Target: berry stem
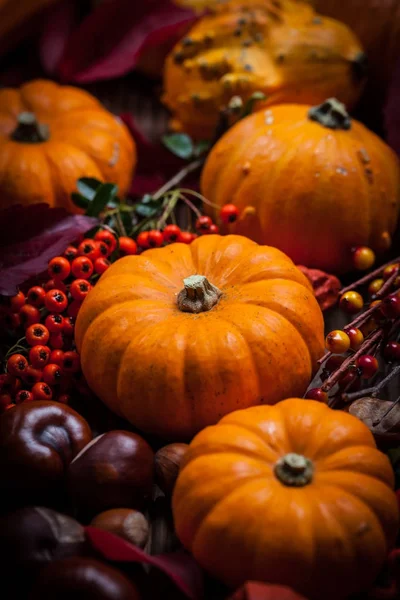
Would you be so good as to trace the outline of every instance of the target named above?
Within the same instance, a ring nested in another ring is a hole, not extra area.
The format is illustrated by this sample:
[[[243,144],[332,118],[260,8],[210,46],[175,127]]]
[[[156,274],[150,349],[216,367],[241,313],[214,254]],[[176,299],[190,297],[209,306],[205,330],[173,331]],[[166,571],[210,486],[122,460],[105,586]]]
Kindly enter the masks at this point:
[[[186,204],[196,215],[197,218],[201,217],[202,215],[201,213],[191,201],[185,196],[180,193],[179,196]]]
[[[179,200],[181,190],[178,189],[171,192],[166,196],[166,200],[164,208],[158,221],[156,227],[156,229],[160,230],[164,227],[166,222],[168,218],[173,212],[178,200]]]
[[[383,336],[383,331],[380,329],[367,338],[356,353],[348,357],[337,370],[333,372],[323,384],[320,388],[324,391],[327,392],[338,382],[341,377],[347,370],[350,365],[356,361],[358,357],[364,354],[380,341]]]
[[[387,267],[400,261],[400,257],[391,260],[387,263],[376,269],[372,272],[365,276],[348,286],[344,288],[340,291],[340,294],[353,290],[371,281],[381,274],[382,271]]]
[[[191,173],[195,171],[200,167],[201,167],[205,160],[204,156],[203,158],[199,158],[191,162],[179,171],[156,192],[152,195],[154,200],[156,200],[160,198],[167,192],[172,188],[176,186],[183,180]]]
[[[374,386],[355,392],[348,394],[342,394],[342,400],[347,403],[350,403],[362,397],[368,396],[373,397],[377,397],[382,389],[386,387],[390,382],[393,379],[400,374],[400,365],[398,365],[392,369],[387,376]]]

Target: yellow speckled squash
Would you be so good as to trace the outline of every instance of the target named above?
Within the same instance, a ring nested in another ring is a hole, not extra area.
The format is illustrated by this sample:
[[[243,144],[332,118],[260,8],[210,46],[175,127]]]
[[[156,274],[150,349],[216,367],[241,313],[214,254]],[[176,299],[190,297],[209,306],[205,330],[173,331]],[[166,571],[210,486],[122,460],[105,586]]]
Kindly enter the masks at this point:
[[[276,246],[289,255],[296,264],[302,264],[332,272],[343,272],[351,269],[351,247],[365,244],[377,252],[388,249],[398,219],[400,204],[400,179],[399,160],[389,146],[359,122],[350,119],[343,106],[332,98],[318,107],[299,105],[280,105],[256,113],[237,123],[222,137],[209,154],[202,176],[201,185],[203,195],[219,207],[227,203],[234,203],[243,214],[229,231],[248,236],[258,242]],[[217,215],[219,210],[205,205],[204,209]]]
[[[393,490],[394,476],[388,457],[377,450],[371,432],[361,421],[342,411],[335,411],[316,401],[291,398],[272,406],[260,406],[237,411],[223,418],[217,425],[205,429],[196,436],[185,455],[174,491],[172,504],[176,532],[183,544],[206,570],[230,586],[236,587],[250,580],[290,586],[311,600],[342,600],[367,589],[372,585],[388,553],[394,545],[398,529],[398,504]]]
[[[189,246],[179,243],[121,259],[107,270],[85,300],[77,318],[75,339],[81,358],[82,370],[91,388],[112,410],[123,416],[140,429],[174,440],[187,440],[207,425],[216,423],[222,416],[234,410],[262,403],[273,404],[291,394],[303,395],[324,347],[322,314],[307,279],[284,254],[274,248],[260,246],[245,237],[210,235],[198,238]]]
[[[76,181],[82,177],[92,177],[102,181],[117,183],[122,196],[128,191],[136,162],[136,152],[135,145],[126,127],[120,120],[105,109],[96,98],[83,90],[69,86],[60,86],[52,81],[36,80],[25,84],[19,89],[4,88],[0,90],[0,209],[16,203],[26,205],[45,201],[52,207],[61,206],[77,213],[77,208],[72,202],[70,196],[76,189]]]
[[[234,96],[240,96],[244,101],[256,91],[262,91],[267,97],[265,102],[257,104],[257,109],[267,105],[285,102],[295,102],[309,104],[318,103],[330,96],[335,96],[350,106],[356,102],[363,88],[365,72],[365,56],[358,40],[345,25],[337,21],[317,15],[309,4],[292,0],[264,1],[234,1],[218,4],[215,13],[201,18],[167,57],[164,75],[164,102],[173,114],[173,129],[183,130],[198,138],[211,137],[215,129],[220,110]]]

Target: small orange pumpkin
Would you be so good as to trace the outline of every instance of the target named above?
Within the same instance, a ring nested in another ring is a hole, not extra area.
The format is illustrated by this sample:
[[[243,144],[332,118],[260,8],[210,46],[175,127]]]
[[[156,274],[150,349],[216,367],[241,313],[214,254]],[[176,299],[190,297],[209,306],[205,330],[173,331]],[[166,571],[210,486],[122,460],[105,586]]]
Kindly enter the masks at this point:
[[[317,107],[298,105],[279,105],[254,114],[234,125],[211,150],[202,174],[201,185],[203,195],[218,207],[233,202],[242,213],[238,221],[228,230],[277,247],[290,256],[294,262],[330,272],[343,272],[351,268],[351,250],[353,246],[367,245],[377,252],[387,250],[391,243],[391,236],[395,230],[400,208],[400,177],[399,160],[387,144],[356,120],[351,120],[343,105],[332,99]],[[205,205],[204,209],[217,218],[218,210]]]
[[[244,102],[256,91],[266,94],[266,100],[255,105],[257,110],[271,104],[293,102],[309,104],[322,102],[326,97],[335,96],[350,106],[357,101],[365,81],[365,57],[359,42],[345,24],[318,15],[307,2],[292,0],[250,0],[246,1],[232,0],[217,6],[215,14],[210,14],[200,19],[170,53],[165,63],[163,101],[173,114],[172,128],[183,130],[198,138],[210,138],[215,131],[221,108],[227,105],[233,96],[240,96]]]
[[[29,204],[45,201],[51,206],[62,206],[74,212],[78,210],[70,199],[71,192],[76,191],[76,181],[82,177],[92,177],[102,181],[109,181],[117,184],[122,195],[128,191],[136,161],[135,145],[125,125],[117,118],[106,110],[95,98],[85,91],[44,80],[36,80],[23,85],[19,90],[8,88],[0,89],[0,207],[4,208],[15,203]]]
[[[322,314],[308,280],[283,253],[273,248],[260,246],[245,237],[210,235],[198,238],[189,246],[179,243],[120,259],[108,269],[83,303],[76,322],[75,336],[84,375],[92,389],[110,409],[123,416],[141,430],[174,440],[187,440],[205,426],[216,423],[222,416],[237,409],[261,403],[274,404],[291,393],[304,394],[324,347]]]
[[[215,426],[206,428],[195,437],[185,455],[174,491],[172,505],[176,531],[181,541],[203,568],[230,586],[237,587],[249,579],[290,586],[311,600],[340,600],[368,588],[373,582],[395,540],[398,529],[398,504],[393,490],[394,476],[388,457],[377,450],[371,432],[361,421],[342,411],[335,411],[316,401],[291,398],[272,406],[260,406],[237,411],[225,417]]]

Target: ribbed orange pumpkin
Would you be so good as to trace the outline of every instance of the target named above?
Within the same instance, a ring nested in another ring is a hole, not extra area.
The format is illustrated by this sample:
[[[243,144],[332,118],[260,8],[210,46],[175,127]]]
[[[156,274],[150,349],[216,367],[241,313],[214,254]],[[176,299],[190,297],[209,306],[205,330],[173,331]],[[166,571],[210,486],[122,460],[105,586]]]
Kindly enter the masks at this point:
[[[317,107],[294,105],[280,105],[254,114],[239,122],[223,136],[210,153],[202,174],[201,186],[203,195],[218,207],[233,202],[242,212],[242,216],[230,230],[235,233],[246,235],[258,242],[276,246],[289,255],[295,263],[322,269],[331,272],[342,272],[351,269],[351,247],[365,244],[378,252],[389,247],[399,214],[400,200],[400,174],[398,157],[384,142],[360,123],[350,119],[343,106],[335,100],[330,100]],[[219,210],[205,205],[204,209],[217,215]]]
[[[197,138],[210,138],[216,127],[220,111],[234,95],[246,100],[256,91],[263,92],[267,97],[265,101],[257,103],[256,109],[283,102],[293,102],[309,104],[318,103],[330,96],[335,96],[350,106],[356,102],[363,88],[365,69],[365,56],[357,39],[343,23],[317,15],[308,3],[294,0],[254,0],[242,1],[235,0],[222,4],[216,13],[203,17],[175,47],[167,59],[165,66],[163,100],[174,116],[171,124],[174,129],[186,131]]]
[[[258,245],[245,237],[210,235],[198,238],[189,246],[179,243],[121,259],[108,269],[83,303],[76,322],[76,343],[81,356],[82,370],[92,390],[113,410],[142,430],[174,440],[187,440],[207,425],[216,423],[222,416],[234,410],[262,403],[273,404],[290,394],[304,394],[317,360],[323,353],[323,323],[322,314],[307,279],[283,253],[276,249]]]
[[[77,179],[84,177],[93,177],[102,181],[109,181],[117,184],[122,195],[128,190],[136,161],[135,145],[126,127],[120,120],[110,113],[90,94],[74,87],[64,86],[45,80],[35,80],[24,85],[18,90],[4,87],[0,92],[0,207],[4,208],[15,203],[29,204],[46,201],[50,206],[62,206],[72,211],[77,211],[70,198],[71,192],[75,191]]]
[[[272,407],[263,406],[237,411],[223,418],[217,425],[205,429],[195,437],[185,455],[173,494],[173,510],[176,532],[184,545],[205,569],[230,586],[235,587],[248,580],[263,581],[291,586],[311,600],[340,600],[369,587],[373,582],[395,540],[398,529],[398,509],[396,497],[393,492],[394,476],[388,457],[377,450],[371,432],[361,421],[342,411],[335,411],[315,401],[290,398]]]

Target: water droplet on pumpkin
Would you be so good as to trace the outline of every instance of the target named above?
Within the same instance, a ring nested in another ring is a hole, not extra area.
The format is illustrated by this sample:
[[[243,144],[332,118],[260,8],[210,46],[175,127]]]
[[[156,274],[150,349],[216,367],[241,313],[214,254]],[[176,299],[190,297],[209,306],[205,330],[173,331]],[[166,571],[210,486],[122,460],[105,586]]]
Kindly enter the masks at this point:
[[[268,125],[272,125],[274,122],[274,118],[271,110],[267,110],[266,112],[265,110],[265,124]]]
[[[349,174],[348,173],[347,169],[346,169],[342,167],[337,167],[336,169],[336,173],[340,174],[345,176]]]
[[[317,178],[321,177],[320,176],[320,172],[316,172],[314,176]]]

